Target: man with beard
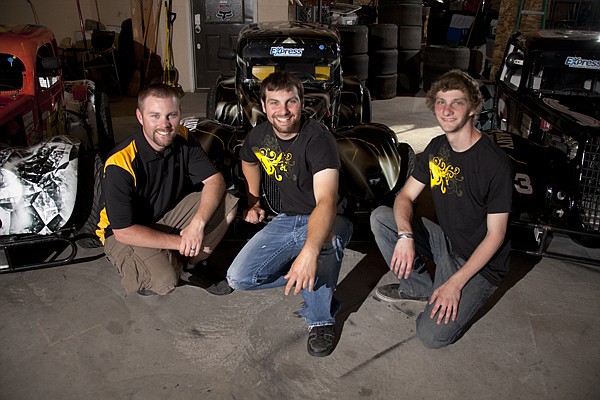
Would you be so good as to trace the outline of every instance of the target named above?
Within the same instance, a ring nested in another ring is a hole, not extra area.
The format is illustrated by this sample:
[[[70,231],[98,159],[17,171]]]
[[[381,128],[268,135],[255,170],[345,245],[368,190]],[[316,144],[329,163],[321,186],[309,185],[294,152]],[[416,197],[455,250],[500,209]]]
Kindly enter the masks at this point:
[[[383,206],[376,209],[371,216],[371,227],[379,248],[399,282],[378,287],[375,294],[381,300],[390,302],[415,301],[427,301],[425,309],[417,318],[417,335],[427,348],[440,348],[455,342],[466,329],[477,312],[500,284],[508,271],[510,245],[506,234],[512,195],[512,179],[511,166],[507,156],[492,140],[474,127],[474,122],[483,105],[483,99],[475,80],[459,70],[453,70],[443,75],[427,93],[427,105],[433,112],[444,134],[433,139],[420,156],[414,171],[395,200],[393,209]],[[427,219],[413,216],[413,204],[428,183],[430,187],[438,224]]]
[[[180,125],[181,113],[180,94],[176,88],[163,84],[153,84],[139,92],[136,114],[141,129],[115,147],[106,161],[102,186],[105,208],[101,211],[98,235],[108,258],[117,269],[123,286],[129,293],[136,292],[141,295],[164,295],[175,289],[180,277],[189,277],[189,273],[182,271],[184,266],[190,267],[208,258],[226,232],[236,213],[238,200],[225,192],[225,180],[186,128]],[[231,292],[230,287],[213,285],[206,290],[214,294],[226,294]]]
[[[344,249],[352,234],[352,223],[343,215],[345,208],[344,198],[338,193],[340,161],[336,142],[332,134],[319,122],[301,115],[304,91],[301,81],[289,73],[275,72],[263,80],[260,93],[261,103],[268,120],[254,128],[245,139],[240,155],[247,187],[248,207],[244,212],[245,221],[256,224],[264,220],[265,212],[260,206],[261,168],[276,182],[281,198],[281,212],[274,218],[247,243],[234,260],[227,273],[228,284],[235,290],[248,290],[285,286],[284,293],[302,294],[305,302],[300,312],[308,324],[309,332],[307,348],[310,355],[321,357],[329,355],[333,349],[335,340],[334,326],[336,313],[340,306],[333,296],[340,270]]]

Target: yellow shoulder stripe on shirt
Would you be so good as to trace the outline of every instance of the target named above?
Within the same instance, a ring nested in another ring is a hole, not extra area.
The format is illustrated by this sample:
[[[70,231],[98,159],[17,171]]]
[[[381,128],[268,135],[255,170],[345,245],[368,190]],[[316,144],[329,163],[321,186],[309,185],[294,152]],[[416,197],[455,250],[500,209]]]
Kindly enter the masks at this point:
[[[136,177],[132,167],[133,161],[137,155],[137,149],[135,140],[133,140],[128,146],[116,153],[109,157],[105,163],[104,172],[108,166],[113,165],[121,168],[128,172],[132,176],[134,183],[134,187],[136,184]]]
[[[180,125],[178,129],[178,130],[177,134],[181,136],[187,141],[189,132],[188,128],[182,125]]]

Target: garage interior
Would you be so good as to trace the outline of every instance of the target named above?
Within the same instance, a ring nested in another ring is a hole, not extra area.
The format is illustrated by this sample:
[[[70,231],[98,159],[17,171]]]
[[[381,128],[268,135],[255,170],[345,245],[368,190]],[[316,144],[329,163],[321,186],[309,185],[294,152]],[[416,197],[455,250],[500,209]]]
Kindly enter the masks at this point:
[[[445,349],[426,350],[415,337],[415,320],[421,306],[409,303],[385,304],[374,298],[375,286],[395,282],[373,242],[354,241],[346,251],[336,295],[344,304],[339,319],[339,342],[331,356],[320,360],[307,355],[305,322],[295,314],[302,298],[283,295],[282,289],[232,293],[224,297],[213,296],[199,288],[184,286],[165,297],[126,295],[111,264],[99,255],[99,249],[80,249],[81,257],[88,260],[64,266],[0,275],[1,299],[0,399],[321,399],[388,399],[596,399],[600,390],[600,317],[597,311],[600,300],[600,276],[598,268],[570,261],[513,253],[509,277],[463,339]],[[384,73],[364,77],[374,95],[372,120],[387,125],[418,152],[440,131],[424,103],[425,72],[431,79],[437,72],[424,63],[428,45],[434,47],[434,58],[445,57],[447,49],[468,48],[467,71],[481,79],[493,79],[504,44],[517,23],[519,0],[479,2],[469,9],[469,2],[419,2],[381,0],[340,6],[338,16],[343,22],[360,18],[356,11],[369,7],[395,9],[400,4],[422,18],[399,25],[407,40],[402,46],[415,48],[385,48],[358,53],[344,49],[352,60],[363,60],[378,50],[377,58],[395,51],[406,59]],[[154,43],[142,47],[129,72],[120,67],[118,87],[111,87],[111,113],[117,142],[136,129],[134,88],[130,87],[137,64],[146,67],[144,79],[164,72],[164,27],[160,21],[156,30],[146,30],[146,40],[159,31]],[[181,40],[181,32],[193,19],[177,3],[173,57],[184,93],[183,116],[204,116],[207,90],[195,80],[196,63],[189,51],[193,39]],[[545,27],[600,30],[600,2],[589,0],[525,1],[524,9],[541,9],[546,2]],[[223,274],[244,241],[232,233],[211,259],[211,266]],[[555,236],[549,249],[600,260],[600,250],[578,246],[566,236]],[[282,6],[288,18],[315,18],[320,8],[334,5],[307,1]],[[451,27],[453,15],[471,16],[482,25],[478,28]],[[136,55],[133,47],[126,51],[119,41],[121,22],[116,19],[109,25],[118,27],[116,64],[123,63],[124,53]],[[541,15],[530,15],[518,22],[522,26],[539,27]],[[418,205],[422,213],[432,212],[426,200]],[[417,31],[420,39],[417,47],[413,41]],[[489,13],[479,11],[484,2]]]

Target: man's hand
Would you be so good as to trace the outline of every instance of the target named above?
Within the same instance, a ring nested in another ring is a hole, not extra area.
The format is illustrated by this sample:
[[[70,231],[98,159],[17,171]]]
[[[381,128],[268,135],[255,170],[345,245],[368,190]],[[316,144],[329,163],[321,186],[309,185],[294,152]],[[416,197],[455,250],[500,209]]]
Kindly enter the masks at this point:
[[[188,226],[183,229],[180,233],[181,239],[179,247],[179,251],[183,256],[192,257],[196,256],[201,252],[202,248],[204,234],[204,230],[200,223],[194,220],[192,220]]]
[[[459,302],[461,295],[461,290],[458,286],[454,284],[451,278],[435,290],[432,295],[429,302],[430,305],[435,303],[430,316],[433,319],[436,313],[438,313],[437,323],[438,325],[442,323],[448,324],[450,320],[455,321],[457,316]]]
[[[390,269],[396,274],[399,279],[403,278],[408,279],[412,269],[415,256],[414,244],[414,240],[409,238],[404,238],[397,241],[392,257],[390,265]]]
[[[313,256],[307,255],[305,251],[301,251],[292,265],[289,271],[284,278],[288,281],[284,292],[287,296],[295,285],[294,294],[295,296],[303,289],[308,288],[309,292],[312,291],[315,281],[317,266],[317,257]]]
[[[265,212],[260,206],[256,205],[249,208],[243,211],[243,216],[245,221],[254,224],[261,222],[265,219],[266,214]]]

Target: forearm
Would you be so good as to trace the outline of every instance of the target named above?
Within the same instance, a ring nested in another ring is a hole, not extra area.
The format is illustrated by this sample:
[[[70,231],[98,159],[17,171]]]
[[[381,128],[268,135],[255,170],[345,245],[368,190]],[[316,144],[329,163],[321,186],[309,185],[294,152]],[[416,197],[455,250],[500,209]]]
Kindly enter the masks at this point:
[[[396,196],[393,208],[394,213],[394,217],[397,227],[399,233],[412,233],[412,229],[411,222],[413,215],[414,209],[412,200],[408,197],[401,193]]]
[[[250,163],[242,160],[242,171],[245,179],[246,189],[248,201],[248,207],[252,207],[260,205],[260,178],[261,180],[260,169],[258,163]]]
[[[113,232],[116,240],[121,243],[132,246],[151,248],[175,250],[179,249],[179,246],[181,239],[179,235],[166,233],[143,225],[133,225],[129,227],[120,229],[114,229]]]
[[[497,233],[491,233],[489,231],[484,239],[474,251],[462,268],[459,269],[449,280],[461,290],[473,276],[474,276],[483,268],[484,268],[501,246],[504,240],[504,235]]]
[[[204,182],[200,203],[196,212],[190,224],[190,225],[194,225],[199,229],[203,229],[215,212],[223,198],[225,191],[225,184],[224,180],[219,174],[210,178]]]
[[[308,221],[308,227],[307,238],[303,250],[305,250],[315,257],[319,254],[323,244],[329,238],[336,215],[336,206],[334,202],[330,201],[320,201],[311,214]]]

